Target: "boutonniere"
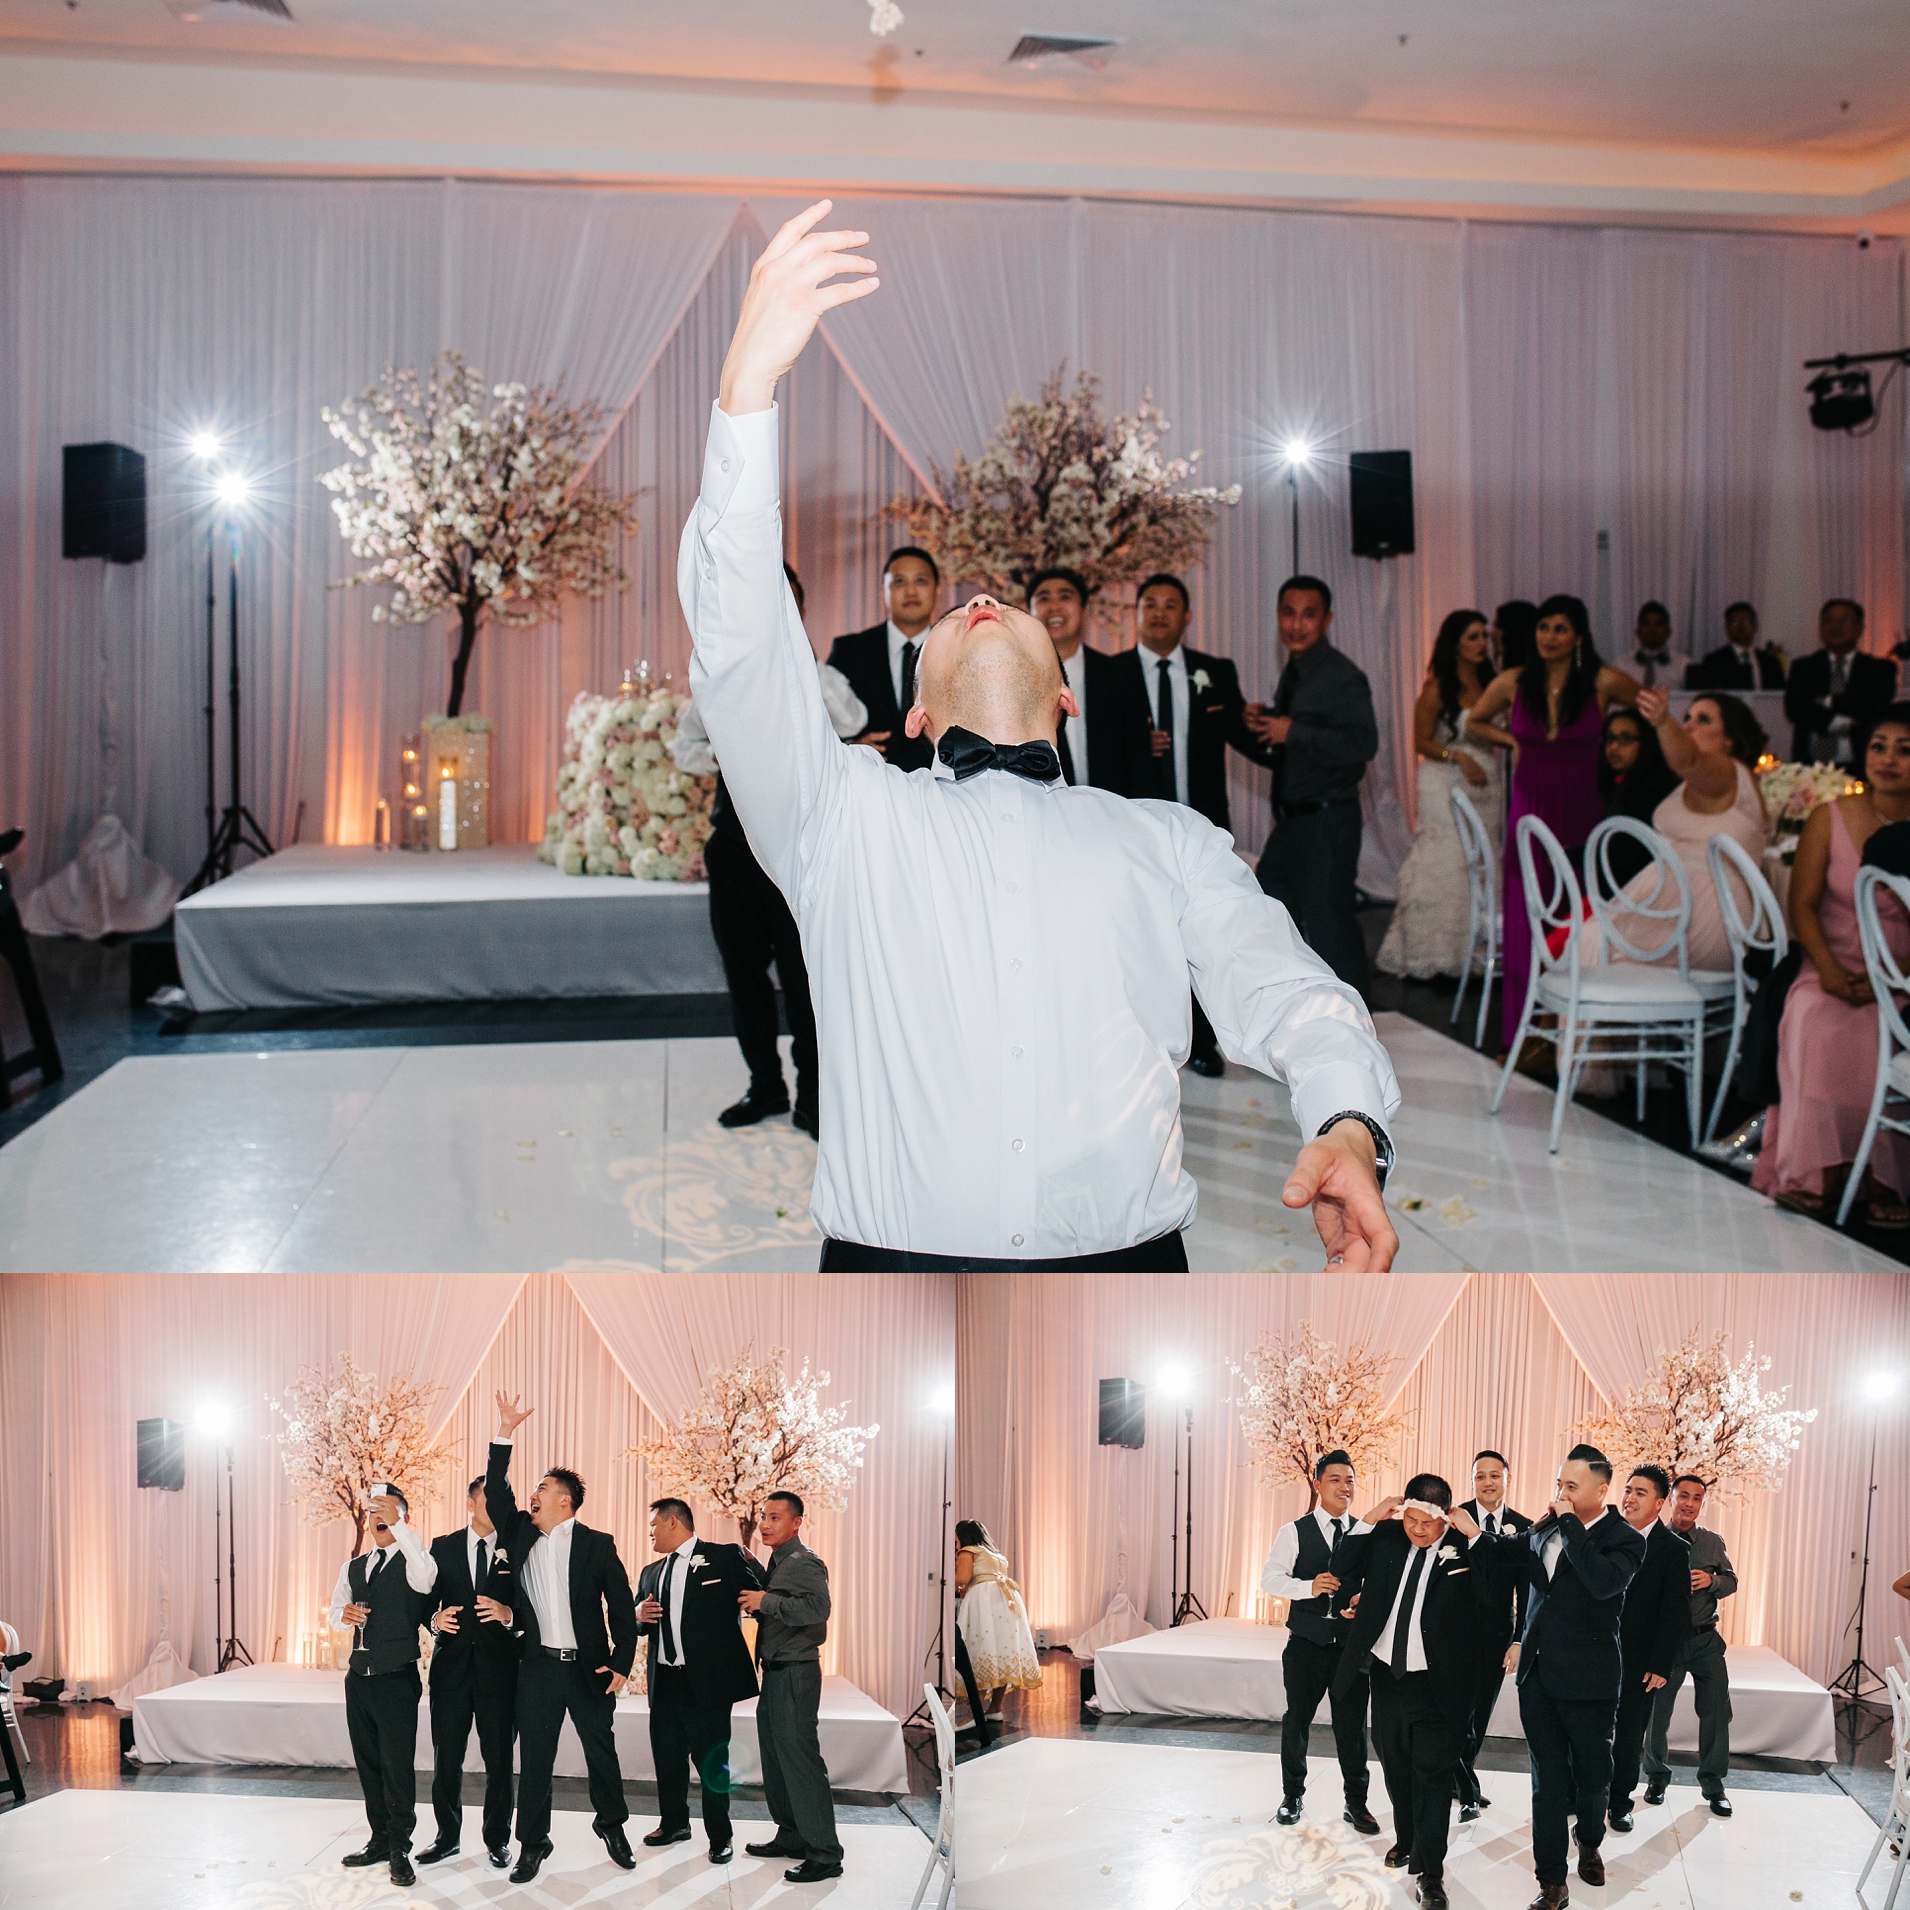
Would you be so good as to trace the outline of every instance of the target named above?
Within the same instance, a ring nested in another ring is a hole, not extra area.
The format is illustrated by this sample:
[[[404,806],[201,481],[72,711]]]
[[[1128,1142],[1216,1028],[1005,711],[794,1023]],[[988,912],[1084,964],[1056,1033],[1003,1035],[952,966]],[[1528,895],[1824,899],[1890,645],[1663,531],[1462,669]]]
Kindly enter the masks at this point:
[[[1440,1560],[1449,1562],[1457,1559],[1460,1555],[1459,1548],[1452,1544],[1442,1545],[1437,1555]]]
[[[1211,687],[1211,679],[1208,672],[1203,668],[1193,672],[1190,680],[1195,687],[1203,691]]]
[[[705,1556],[700,1553],[694,1553],[689,1562],[691,1569],[703,1569],[707,1563]]]
[[[493,1557],[494,1564],[501,1565],[508,1562],[509,1555],[506,1549],[500,1545],[496,1550]]]

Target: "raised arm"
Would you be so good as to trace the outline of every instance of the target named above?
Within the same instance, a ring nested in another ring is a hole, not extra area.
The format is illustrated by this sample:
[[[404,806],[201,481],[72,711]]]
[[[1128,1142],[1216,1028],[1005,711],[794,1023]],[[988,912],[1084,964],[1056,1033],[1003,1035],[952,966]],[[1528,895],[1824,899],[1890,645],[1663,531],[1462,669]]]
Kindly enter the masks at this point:
[[[1649,688],[1638,691],[1636,707],[1638,714],[1653,726],[1668,766],[1691,788],[1707,800],[1719,800],[1735,794],[1737,786],[1737,760],[1727,752],[1703,753],[1681,723],[1671,715],[1668,695],[1663,689]]]

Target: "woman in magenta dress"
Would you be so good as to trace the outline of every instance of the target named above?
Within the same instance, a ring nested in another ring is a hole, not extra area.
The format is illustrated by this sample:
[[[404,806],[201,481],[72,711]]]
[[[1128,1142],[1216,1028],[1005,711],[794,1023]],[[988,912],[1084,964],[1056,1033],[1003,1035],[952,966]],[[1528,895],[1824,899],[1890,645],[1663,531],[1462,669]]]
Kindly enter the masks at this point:
[[[1624,672],[1600,663],[1582,600],[1557,594],[1540,605],[1533,654],[1522,669],[1501,672],[1472,709],[1468,733],[1511,748],[1514,762],[1504,861],[1503,1031],[1508,1046],[1519,1028],[1529,979],[1531,943],[1517,849],[1518,823],[1530,813],[1544,821],[1576,863],[1586,839],[1605,814],[1598,774],[1605,712],[1614,703],[1635,703],[1639,685]]]

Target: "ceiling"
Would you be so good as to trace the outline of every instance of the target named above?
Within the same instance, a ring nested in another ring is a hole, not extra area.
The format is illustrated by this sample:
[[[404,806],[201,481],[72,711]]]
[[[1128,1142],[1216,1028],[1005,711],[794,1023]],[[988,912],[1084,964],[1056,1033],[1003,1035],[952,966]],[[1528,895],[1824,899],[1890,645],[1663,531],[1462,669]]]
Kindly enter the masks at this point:
[[[176,17],[163,0],[0,0],[0,54],[10,50],[400,71],[688,82],[720,90],[999,106],[1156,118],[1513,137],[1531,140],[1851,159],[1910,142],[1910,72],[1903,0],[1434,0],[1041,0],[902,0],[904,23],[890,39],[871,36],[866,0],[737,0],[695,7],[662,0],[292,0],[292,24],[214,2],[196,24]],[[1100,73],[1069,64],[1011,69],[1007,51],[1024,31],[1106,35],[1124,40]]]

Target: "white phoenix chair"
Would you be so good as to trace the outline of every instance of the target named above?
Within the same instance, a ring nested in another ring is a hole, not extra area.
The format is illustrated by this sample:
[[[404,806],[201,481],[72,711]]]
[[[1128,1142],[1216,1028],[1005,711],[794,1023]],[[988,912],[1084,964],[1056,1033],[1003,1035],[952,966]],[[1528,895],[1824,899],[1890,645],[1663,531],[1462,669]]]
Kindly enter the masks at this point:
[[[1475,1050],[1482,1047],[1493,980],[1501,974],[1501,917],[1498,893],[1498,857],[1482,819],[1462,788],[1455,785],[1450,793],[1450,804],[1465,860],[1469,893],[1469,919],[1466,950],[1449,1021],[1456,1024],[1483,942],[1480,1000],[1474,1039]]]
[[[1695,1146],[1700,1127],[1704,997],[1686,974],[1684,935],[1689,916],[1689,889],[1681,890],[1682,907],[1670,909],[1671,930],[1662,945],[1643,951],[1600,918],[1601,936],[1640,959],[1586,967],[1579,952],[1585,900],[1568,857],[1552,831],[1536,815],[1519,819],[1517,842],[1531,944],[1524,1008],[1490,1107],[1497,1114],[1529,1032],[1555,1045],[1558,1081],[1549,1137],[1549,1151],[1557,1152],[1565,1108],[1588,1062],[1635,1062],[1641,1070],[1653,1059],[1685,1072],[1690,1133]],[[1624,817],[1602,823],[1593,840],[1620,827],[1649,839],[1652,832]],[[1646,965],[1652,954],[1676,953],[1677,969]],[[1566,928],[1560,953],[1549,950],[1546,937]],[[1541,1013],[1558,1018],[1551,1029],[1532,1026]],[[1669,856],[1680,884],[1684,873]],[[1540,858],[1548,880],[1540,884]],[[1593,1051],[1594,1038],[1608,1044]]]
[[[1880,1828],[1856,1885],[1860,1900],[1863,1885],[1888,1842],[1894,1854],[1890,1887],[1882,1910],[1893,1910],[1910,1854],[1910,1690],[1895,1666],[1886,1666],[1884,1674],[1892,1715],[1891,1795]]]
[[[1769,955],[1769,961],[1760,972],[1767,973],[1788,956],[1789,940],[1782,907],[1759,865],[1735,838],[1721,832],[1711,838],[1708,851],[1709,866],[1732,955],[1730,1015],[1730,1038],[1722,1073],[1704,1131],[1705,1142],[1713,1139],[1735,1070],[1751,1005],[1761,977],[1750,972],[1748,962],[1752,956]],[[1739,902],[1739,884],[1750,904],[1748,922]],[[1692,975],[1695,983],[1704,971]]]
[[[1901,998],[1910,988],[1910,978],[1896,959],[1883,932],[1878,910],[1878,890],[1887,887],[1906,911],[1910,911],[1910,881],[1873,866],[1861,866],[1855,884],[1854,899],[1867,976],[1878,1008],[1878,1059],[1869,1116],[1840,1201],[1836,1224],[1845,1222],[1859,1190],[1879,1129],[1910,1135],[1910,1114],[1885,1114],[1887,1100],[1910,1100],[1910,1039]]]
[[[946,1910],[955,1882],[955,1861],[953,1831],[956,1740],[952,1718],[933,1685],[924,1684],[925,1699],[935,1733],[939,1774],[940,1804],[938,1819],[930,1853],[909,1910],[919,1910],[938,1866],[944,1875],[936,1910]]]
[[[0,1620],[0,1734],[8,1738],[6,1762],[10,1779],[16,1777],[12,1747],[17,1742],[19,1760],[31,1763],[30,1753],[16,1713],[12,1684],[12,1666],[3,1660],[21,1660],[30,1655],[23,1652],[20,1634],[10,1623]]]

